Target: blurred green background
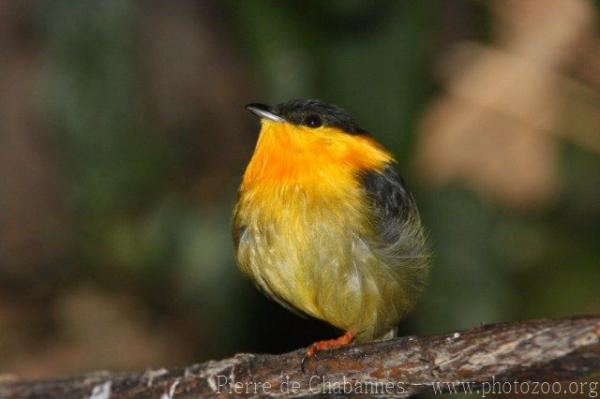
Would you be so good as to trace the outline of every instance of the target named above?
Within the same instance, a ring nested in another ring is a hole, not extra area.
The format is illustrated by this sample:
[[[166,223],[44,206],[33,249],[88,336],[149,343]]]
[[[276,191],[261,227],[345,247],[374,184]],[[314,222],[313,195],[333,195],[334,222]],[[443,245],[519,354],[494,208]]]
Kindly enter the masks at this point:
[[[36,1],[6,0],[0,6],[0,372],[32,377],[77,373],[99,369],[128,370],[182,365],[244,352],[282,352],[333,336],[338,332],[318,321],[301,319],[263,297],[234,266],[229,223],[239,181],[257,138],[258,122],[243,109],[250,102],[278,103],[294,98],[318,98],[347,108],[364,127],[398,156],[398,169],[415,192],[435,255],[430,284],[416,310],[401,325],[401,334],[436,334],[498,321],[600,312],[600,63],[597,2],[573,1],[297,1]]]

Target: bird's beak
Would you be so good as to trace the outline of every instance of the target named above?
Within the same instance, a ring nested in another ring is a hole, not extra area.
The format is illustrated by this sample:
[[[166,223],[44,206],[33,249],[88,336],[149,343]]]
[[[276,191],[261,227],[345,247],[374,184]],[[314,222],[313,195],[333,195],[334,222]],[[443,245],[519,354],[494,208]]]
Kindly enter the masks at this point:
[[[257,116],[262,119],[262,118],[270,120],[276,122],[283,122],[284,119],[272,112],[269,106],[259,103],[247,104],[246,109]]]

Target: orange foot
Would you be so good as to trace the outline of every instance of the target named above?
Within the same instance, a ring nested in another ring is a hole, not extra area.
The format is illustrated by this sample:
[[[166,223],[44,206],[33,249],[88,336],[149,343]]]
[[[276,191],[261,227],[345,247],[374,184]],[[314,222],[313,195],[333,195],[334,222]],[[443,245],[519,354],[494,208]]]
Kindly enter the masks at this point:
[[[316,342],[309,346],[303,359],[301,364],[301,368],[304,373],[305,371],[305,365],[306,361],[315,356],[317,352],[330,349],[334,349],[351,343],[354,339],[354,334],[351,332],[347,332],[339,338],[328,340],[320,341]]]

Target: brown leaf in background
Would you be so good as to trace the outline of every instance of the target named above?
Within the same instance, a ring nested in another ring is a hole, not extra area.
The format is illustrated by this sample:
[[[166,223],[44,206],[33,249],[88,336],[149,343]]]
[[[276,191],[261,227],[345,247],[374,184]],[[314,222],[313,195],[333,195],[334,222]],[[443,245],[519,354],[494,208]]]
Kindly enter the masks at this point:
[[[491,3],[497,24],[497,40],[494,46],[460,44],[454,48],[444,66],[448,93],[433,103],[423,117],[414,165],[417,172],[433,186],[441,187],[455,181],[462,182],[481,194],[511,206],[535,206],[549,202],[558,188],[558,141],[550,133],[560,134],[566,137],[578,137],[578,143],[588,143],[591,150],[600,148],[589,132],[589,125],[575,129],[565,128],[562,113],[565,105],[581,95],[581,90],[566,90],[573,85],[563,71],[577,62],[575,55],[583,53],[581,47],[594,43],[592,25],[594,12],[589,2],[582,1],[546,1],[528,0]],[[594,116],[598,104],[592,99],[592,105],[587,112]],[[571,133],[562,133],[566,129]]]

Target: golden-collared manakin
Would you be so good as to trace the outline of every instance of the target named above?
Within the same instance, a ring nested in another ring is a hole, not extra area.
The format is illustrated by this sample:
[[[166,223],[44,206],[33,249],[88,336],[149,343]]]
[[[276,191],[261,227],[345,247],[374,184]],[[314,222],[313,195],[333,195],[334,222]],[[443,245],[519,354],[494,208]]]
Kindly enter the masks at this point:
[[[271,107],[261,104],[250,104],[246,108],[260,118],[261,128],[256,148],[244,174],[234,212],[233,233],[236,260],[241,270],[250,277],[263,292],[288,309],[323,320],[347,333],[335,340],[317,342],[307,349],[307,357],[312,356],[316,351],[345,344],[355,340],[360,342],[392,334],[397,324],[414,305],[424,286],[428,271],[429,256],[424,233],[414,198],[394,169],[395,161],[391,153],[382,146],[342,108],[315,100],[294,100]]]

